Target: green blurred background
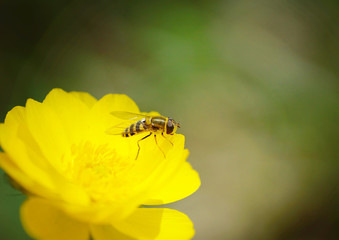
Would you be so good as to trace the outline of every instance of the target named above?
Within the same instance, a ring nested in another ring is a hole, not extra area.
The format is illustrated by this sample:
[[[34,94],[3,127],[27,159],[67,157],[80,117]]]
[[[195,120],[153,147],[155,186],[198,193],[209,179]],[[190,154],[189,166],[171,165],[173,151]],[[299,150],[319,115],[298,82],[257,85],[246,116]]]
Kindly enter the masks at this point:
[[[186,199],[168,206],[186,212],[196,225],[196,240],[219,239],[245,240],[250,239],[338,239],[338,188],[339,50],[339,1],[291,1],[287,0],[229,1],[87,1],[1,0],[0,5],[0,123],[8,111],[16,105],[24,105],[28,97],[41,101],[52,88],[60,87],[68,91],[86,91],[99,98],[108,93],[125,93],[137,102],[142,111],[158,111],[183,123],[179,133],[185,134],[187,147],[190,151],[189,161],[200,174],[202,182],[200,190]],[[19,219],[19,206],[25,198],[11,188],[0,171],[0,239],[30,239],[22,229]]]

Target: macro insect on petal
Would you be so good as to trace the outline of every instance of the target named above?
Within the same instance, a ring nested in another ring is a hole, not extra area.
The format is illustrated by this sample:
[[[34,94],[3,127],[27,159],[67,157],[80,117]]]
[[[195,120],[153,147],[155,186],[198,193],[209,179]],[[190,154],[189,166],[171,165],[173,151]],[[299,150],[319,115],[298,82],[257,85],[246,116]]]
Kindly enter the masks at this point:
[[[106,131],[107,134],[117,135],[121,135],[123,137],[131,137],[143,133],[148,132],[148,135],[139,139],[137,143],[138,147],[138,151],[135,159],[137,159],[140,151],[140,147],[139,142],[153,135],[157,146],[157,134],[159,134],[166,139],[173,145],[173,143],[164,136],[168,135],[172,135],[176,132],[177,128],[180,128],[180,124],[173,119],[168,117],[160,116],[154,116],[135,113],[120,111],[115,111],[110,113],[116,117],[125,120],[123,122],[111,128]],[[163,154],[166,159],[165,153],[159,148]]]

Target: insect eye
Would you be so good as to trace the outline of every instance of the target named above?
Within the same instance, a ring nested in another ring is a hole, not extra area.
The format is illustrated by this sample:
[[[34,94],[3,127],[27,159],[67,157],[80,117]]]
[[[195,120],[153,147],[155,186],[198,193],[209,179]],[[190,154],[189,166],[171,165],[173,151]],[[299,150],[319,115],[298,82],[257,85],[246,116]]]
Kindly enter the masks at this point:
[[[169,120],[167,123],[167,128],[166,132],[167,134],[171,134],[173,132],[174,128],[173,122]]]

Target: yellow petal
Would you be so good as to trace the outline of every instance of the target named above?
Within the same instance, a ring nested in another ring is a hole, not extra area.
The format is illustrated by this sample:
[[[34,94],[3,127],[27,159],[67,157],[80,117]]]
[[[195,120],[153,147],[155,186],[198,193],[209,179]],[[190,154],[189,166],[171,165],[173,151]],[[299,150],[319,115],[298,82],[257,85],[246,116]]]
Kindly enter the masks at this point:
[[[27,127],[33,139],[24,139],[26,145],[28,145],[27,150],[30,154],[29,159],[38,163],[38,159],[42,159],[40,166],[44,166],[44,173],[50,176],[56,189],[65,200],[75,203],[87,204],[89,200],[87,195],[81,187],[71,183],[63,176],[59,173],[63,172],[65,166],[63,163],[71,158],[71,140],[65,132],[65,129],[58,116],[47,104],[39,103],[29,98],[26,105],[26,115]],[[36,143],[34,147],[29,145],[35,142]],[[35,152],[31,150],[39,148]]]
[[[71,146],[69,138],[67,138],[65,131],[61,122],[57,114],[51,110],[51,109],[47,104],[43,104],[38,102],[31,99],[28,99],[26,106],[26,118],[29,130],[39,147],[45,157],[55,168],[59,169],[62,167],[60,166],[62,158],[68,157],[70,154]]]
[[[29,140],[27,142],[30,146],[29,150],[32,152],[39,152],[39,148],[34,145],[34,141],[29,141],[31,140],[28,135],[28,131],[24,124],[25,108],[21,107],[15,107],[8,113],[5,120],[5,124],[0,124],[0,142],[1,146],[9,157],[4,160],[3,163],[9,166],[14,165],[18,168],[27,173],[26,175],[34,181],[40,182],[44,187],[52,189],[54,187],[52,181],[51,176],[45,171],[44,167],[46,167],[45,161],[38,157],[32,163],[32,159],[28,155],[25,144],[25,140]],[[16,164],[9,163],[11,158]],[[6,171],[8,170],[3,166]]]
[[[86,92],[81,92],[73,91],[69,93],[73,95],[76,97],[86,104],[89,108],[92,108],[97,101],[97,99],[93,97],[93,96]]]
[[[61,197],[63,200],[85,204],[89,201],[87,194],[83,190],[67,181],[50,163],[43,154],[40,147],[31,134],[28,128],[26,120],[26,109],[22,107],[15,107],[6,115],[5,124],[0,124],[0,144],[6,153],[6,157],[2,156],[0,162],[0,166],[16,181],[30,192],[37,195],[55,199]]]
[[[43,186],[30,177],[29,177],[17,167],[5,153],[0,153],[0,166],[16,183],[17,184],[28,194],[43,195],[47,197],[52,197],[54,196],[52,192],[48,189]]]
[[[132,100],[127,96],[123,94],[108,94],[103,97],[92,107],[91,112],[91,119],[93,123],[96,123],[93,130],[96,130],[101,133],[105,133],[107,129],[115,124],[114,120],[116,120],[111,114],[111,112],[116,111],[124,111],[136,113],[139,113],[139,109],[133,100]]]
[[[84,93],[71,94],[66,92],[61,89],[53,89],[46,97],[42,105],[48,106],[49,110],[55,114],[49,113],[46,109],[40,114],[48,114],[49,119],[45,119],[54,127],[58,127],[58,125],[53,125],[55,121],[61,124],[62,129],[56,129],[54,130],[64,132],[68,139],[69,143],[77,143],[82,140],[86,132],[87,126],[87,119],[89,112],[88,101],[94,101],[90,100],[89,96],[84,95]],[[78,97],[81,96],[86,99],[87,102],[81,101],[83,100]],[[44,109],[41,106],[37,109]],[[40,118],[45,116],[39,116]],[[47,130],[51,131],[50,129]]]
[[[118,135],[107,135],[106,130],[117,124],[117,119],[110,112],[117,111],[123,111],[139,113],[139,110],[136,104],[127,96],[123,94],[108,94],[103,97],[92,107],[88,121],[90,123],[87,132],[87,139],[95,139],[97,144],[104,144],[109,143],[116,149],[119,155],[125,156],[130,154],[129,149],[129,140]],[[113,146],[120,146],[117,148]]]
[[[161,156],[158,155],[158,157],[153,159],[151,156],[154,156],[156,152],[154,151],[144,155],[143,157],[141,154],[141,159],[137,161],[134,171],[130,171],[136,176],[141,175],[143,179],[139,181],[138,184],[141,188],[148,189],[149,194],[147,199],[160,200],[158,199],[154,199],[154,194],[156,194],[170,182],[176,175],[179,171],[182,166],[185,162],[188,154],[188,150],[184,150],[184,145],[185,139],[183,135],[177,134],[170,140],[173,142],[173,146],[166,152],[166,158],[160,153]],[[169,201],[177,198],[177,194],[169,199],[159,199],[162,200]],[[152,204],[162,204],[158,201],[155,203],[153,200]],[[159,144],[160,148],[164,146]],[[152,144],[157,148],[156,144]]]
[[[136,240],[136,239],[122,233],[118,231],[113,227],[110,225],[92,225],[90,226],[91,236],[96,240]]]
[[[130,216],[124,221],[120,223],[114,225],[115,228],[125,234],[140,240],[186,240],[191,239],[194,235],[194,230],[193,225],[189,218],[184,214],[178,211],[170,209],[164,208],[139,208]]]
[[[186,160],[187,154],[183,158],[184,152],[184,147],[185,139],[183,135],[177,134],[170,139],[173,144],[173,147],[165,138],[157,136],[157,140],[158,144],[156,144],[154,137],[145,139],[140,145],[141,150],[138,158],[136,162],[135,168],[133,174],[140,175],[143,180],[148,182],[155,186],[157,185],[162,186],[164,181],[169,181],[168,177],[177,171],[178,167]],[[134,140],[134,148],[137,149],[137,137]],[[162,150],[165,154],[165,157],[162,152]]]
[[[36,239],[47,240],[61,240],[59,239],[68,240],[85,240],[89,239],[89,228],[87,224],[75,220],[66,215],[61,211],[57,209],[45,200],[37,198],[30,198],[24,202],[21,208],[21,218],[23,225],[25,229],[32,237]]]
[[[171,179],[157,191],[153,192],[150,198],[144,205],[152,205],[165,204],[177,201],[186,197],[193,193],[199,188],[200,184],[200,179],[198,173],[194,170],[193,170],[191,166],[188,162],[184,162],[178,171],[173,175]]]
[[[187,153],[184,149],[184,137],[181,135],[177,135],[175,141],[172,139],[174,145],[172,149],[167,152],[168,157],[164,158],[164,157],[161,153],[155,154],[156,153],[152,148],[158,148],[155,143],[150,144],[154,147],[150,147],[144,146],[150,149],[145,149],[146,152],[152,150],[154,152],[146,153],[135,161],[135,165],[133,169],[128,173],[128,179],[133,179],[133,185],[130,190],[134,193],[131,197],[136,200],[133,204],[126,204],[124,207],[124,213],[125,217],[132,213],[136,206],[144,203],[154,195],[154,192],[158,192],[172,177],[177,171],[181,165],[186,161]]]

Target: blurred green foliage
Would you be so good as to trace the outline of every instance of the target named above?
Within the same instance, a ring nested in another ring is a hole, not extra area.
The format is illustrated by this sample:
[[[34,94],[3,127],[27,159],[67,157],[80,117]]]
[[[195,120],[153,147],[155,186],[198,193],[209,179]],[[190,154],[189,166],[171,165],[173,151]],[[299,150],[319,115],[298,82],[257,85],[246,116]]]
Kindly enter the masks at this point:
[[[68,91],[76,90],[89,92],[98,98],[107,93],[125,93],[134,99],[143,111],[155,110],[179,120],[184,127],[179,131],[186,135],[187,146],[191,153],[189,160],[200,173],[203,185],[196,194],[173,206],[189,214],[195,224],[198,239],[336,239],[338,215],[337,202],[338,165],[339,73],[339,30],[337,25],[339,18],[337,1],[267,1],[107,1],[4,1],[0,2],[0,120],[4,120],[6,112],[17,105],[24,105],[28,97],[41,101],[52,88],[60,87]],[[24,198],[11,189],[5,181],[0,181],[0,239],[28,239],[19,222],[19,207]]]

